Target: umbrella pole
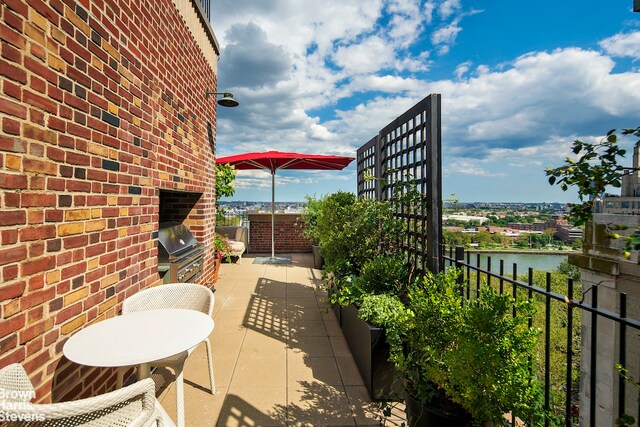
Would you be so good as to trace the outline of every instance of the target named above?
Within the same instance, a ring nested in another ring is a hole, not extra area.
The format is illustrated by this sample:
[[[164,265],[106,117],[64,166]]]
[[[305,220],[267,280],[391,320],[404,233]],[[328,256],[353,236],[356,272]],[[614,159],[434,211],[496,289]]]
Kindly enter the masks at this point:
[[[271,208],[272,218],[272,234],[271,238],[272,248],[272,253],[271,257],[275,259],[275,171],[272,171],[271,176],[272,174],[272,204]]]

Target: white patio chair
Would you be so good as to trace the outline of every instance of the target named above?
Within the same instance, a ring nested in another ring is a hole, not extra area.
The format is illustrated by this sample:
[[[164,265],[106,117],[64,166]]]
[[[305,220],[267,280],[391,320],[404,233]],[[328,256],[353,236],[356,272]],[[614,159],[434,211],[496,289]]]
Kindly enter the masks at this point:
[[[48,404],[29,403],[36,393],[22,365],[15,363],[0,370],[0,405],[3,409],[4,421],[14,421],[9,425],[24,426],[43,426],[64,427],[73,426],[96,427],[167,427],[174,426],[173,422],[166,416],[161,406],[156,402],[154,381],[150,379],[143,380],[126,387],[102,395],[73,401]]]
[[[215,298],[213,292],[205,286],[191,283],[176,283],[161,285],[142,290],[123,301],[122,314],[155,309],[172,308],[197,310],[210,316],[212,315]],[[176,393],[177,423],[178,427],[184,427],[184,380],[183,371],[185,362],[197,346],[168,358],[150,362],[151,366],[167,367],[173,370],[176,377]],[[211,346],[209,338],[204,340],[206,346],[211,394],[215,394],[215,385]]]

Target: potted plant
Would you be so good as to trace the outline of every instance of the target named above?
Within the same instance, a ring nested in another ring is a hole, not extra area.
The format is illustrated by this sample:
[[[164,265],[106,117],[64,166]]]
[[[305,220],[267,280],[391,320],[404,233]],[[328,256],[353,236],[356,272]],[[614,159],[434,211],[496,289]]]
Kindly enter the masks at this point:
[[[216,233],[214,236],[214,273],[213,282],[216,283],[218,279],[220,266],[222,260],[224,257],[228,261],[231,259],[230,256],[232,249],[227,238],[220,234]]]
[[[529,301],[516,301],[511,296],[498,294],[493,288],[486,286],[472,300],[465,300],[457,282],[458,272],[454,269],[435,275],[428,273],[420,280],[415,281],[409,286],[404,302],[397,298],[391,303],[373,305],[378,308],[367,314],[368,318],[384,325],[390,347],[390,358],[404,378],[409,426],[448,426],[499,425],[504,418],[504,414],[512,413],[532,424],[541,416],[540,387],[535,377],[532,365],[535,353],[536,331],[528,327],[528,320],[534,311]],[[369,309],[369,305],[364,305],[360,310]]]
[[[379,255],[364,265],[359,276],[352,276],[342,281],[332,299],[342,305],[342,330],[365,384],[374,400],[384,400],[397,399],[403,396],[402,387],[393,362],[389,360],[390,353],[389,338],[383,326],[388,320],[371,317],[368,313],[377,313],[381,316],[395,315],[394,309],[386,306],[391,301],[400,301],[398,297],[409,280],[410,272],[405,258],[397,255]]]
[[[324,269],[323,275],[330,298],[338,288],[339,283],[351,275],[351,270],[348,266],[348,239],[344,239],[346,233],[341,233],[352,214],[356,198],[353,193],[339,191],[330,195],[324,196],[317,204],[313,202],[313,208],[309,208],[308,215],[303,215],[303,219],[309,226],[308,236],[317,240],[319,249],[323,259]],[[341,305],[332,300],[332,308],[338,321],[341,322]]]
[[[301,218],[304,226],[303,235],[309,239],[311,243],[312,250],[314,261],[314,268],[318,269],[322,269],[324,264],[324,260],[321,254],[320,247],[320,231],[317,222],[318,216],[323,206],[323,199],[307,196],[306,199],[306,203]]]
[[[404,223],[393,215],[391,202],[382,202],[370,199],[357,199],[352,193],[338,192],[322,198],[315,225],[316,234],[322,246],[322,251],[325,261],[325,276],[332,305],[359,370],[372,397],[378,401],[398,397],[393,365],[388,359],[389,353],[383,328],[378,325],[370,324],[360,318],[358,311],[362,298],[367,295],[388,292],[397,292],[397,281],[407,284],[404,278],[409,275],[405,259],[397,245],[395,237],[404,231]]]

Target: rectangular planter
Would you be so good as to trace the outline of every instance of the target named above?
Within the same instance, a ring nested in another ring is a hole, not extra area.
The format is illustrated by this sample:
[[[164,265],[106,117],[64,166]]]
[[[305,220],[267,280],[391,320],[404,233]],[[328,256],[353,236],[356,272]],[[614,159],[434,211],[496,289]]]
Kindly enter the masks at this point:
[[[341,325],[342,309],[342,307],[338,304],[331,304],[332,309],[339,324]],[[333,295],[336,291],[337,290],[333,287],[329,287],[327,290],[329,300],[330,300],[332,293]]]
[[[384,329],[372,326],[358,317],[358,310],[354,305],[341,308],[341,327],[357,366],[372,399],[377,400],[399,400],[403,398],[401,378],[397,375],[394,364],[388,360],[389,354],[389,346],[386,341]]]

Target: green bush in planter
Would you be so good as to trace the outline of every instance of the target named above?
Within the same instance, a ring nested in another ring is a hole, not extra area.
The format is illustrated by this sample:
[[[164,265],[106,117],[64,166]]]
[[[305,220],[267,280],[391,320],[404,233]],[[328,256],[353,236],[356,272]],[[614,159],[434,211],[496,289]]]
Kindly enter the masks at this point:
[[[395,255],[380,255],[375,258],[365,263],[363,266],[359,276],[352,275],[335,280],[337,292],[332,295],[331,300],[332,304],[338,304],[344,306],[353,304],[359,307],[362,303],[364,297],[382,294],[389,294],[399,296],[404,294],[410,278],[410,271],[406,261],[406,257]],[[375,322],[369,322],[370,324],[378,326],[380,324]]]
[[[413,312],[407,309],[404,304],[397,295],[391,294],[368,294],[362,297],[358,314],[358,316],[370,324],[381,327],[385,327],[385,334],[387,342],[390,347],[390,360],[396,363],[404,359],[402,357],[398,359],[398,355],[403,355],[403,351],[405,339],[404,330],[398,325],[409,325],[413,320]]]
[[[500,421],[504,414],[511,412],[530,422],[539,421],[541,407],[539,406],[542,389],[533,375],[534,369],[533,365],[538,331],[528,327],[528,320],[534,311],[531,301],[516,301],[509,295],[500,295],[492,287],[484,287],[476,301],[468,302],[462,311],[462,324],[456,340],[456,347],[448,349],[443,356],[443,361],[449,372],[448,376],[439,384],[451,399],[465,408],[479,421]],[[517,316],[512,315],[514,306]]]
[[[314,246],[320,243],[320,231],[317,224],[319,215],[323,208],[324,198],[317,198],[309,196],[306,196],[306,204],[301,215],[301,219],[304,225],[303,235],[309,239]]]
[[[536,331],[528,327],[528,319],[534,313],[530,302],[516,301],[508,295],[498,295],[490,286],[483,289],[477,298],[466,302],[456,281],[458,271],[451,269],[436,276],[429,273],[421,280],[410,284],[404,304],[397,298],[379,297],[375,300],[364,299],[363,306],[368,319],[385,327],[391,349],[391,358],[405,378],[407,393],[417,401],[429,405],[440,405],[439,412],[459,406],[471,414],[478,424],[487,421],[499,422],[505,413],[512,412],[533,426],[542,418],[541,389],[533,374],[532,364],[535,356]],[[511,316],[515,306],[517,315]]]
[[[349,240],[344,238],[344,229],[353,215],[353,207],[356,201],[356,197],[353,193],[343,192],[340,191],[324,197],[321,201],[315,214],[315,228],[314,235],[318,238],[318,242],[321,247],[321,253],[325,261],[325,271],[331,273],[336,277],[340,277],[347,276],[351,270],[349,257],[350,245]]]
[[[317,213],[316,230],[325,264],[325,271],[332,273],[336,277],[344,277],[354,274],[359,276],[364,264],[380,255],[387,255],[399,252],[396,242],[396,237],[403,234],[405,227],[404,222],[394,217],[390,202],[382,202],[370,199],[357,199],[352,193],[338,192],[322,198],[321,206]]]
[[[391,293],[397,295],[402,295],[407,287],[410,276],[410,270],[407,264],[406,256],[402,255],[379,255],[372,260],[365,263],[356,281],[361,288],[367,293],[376,294]]]

